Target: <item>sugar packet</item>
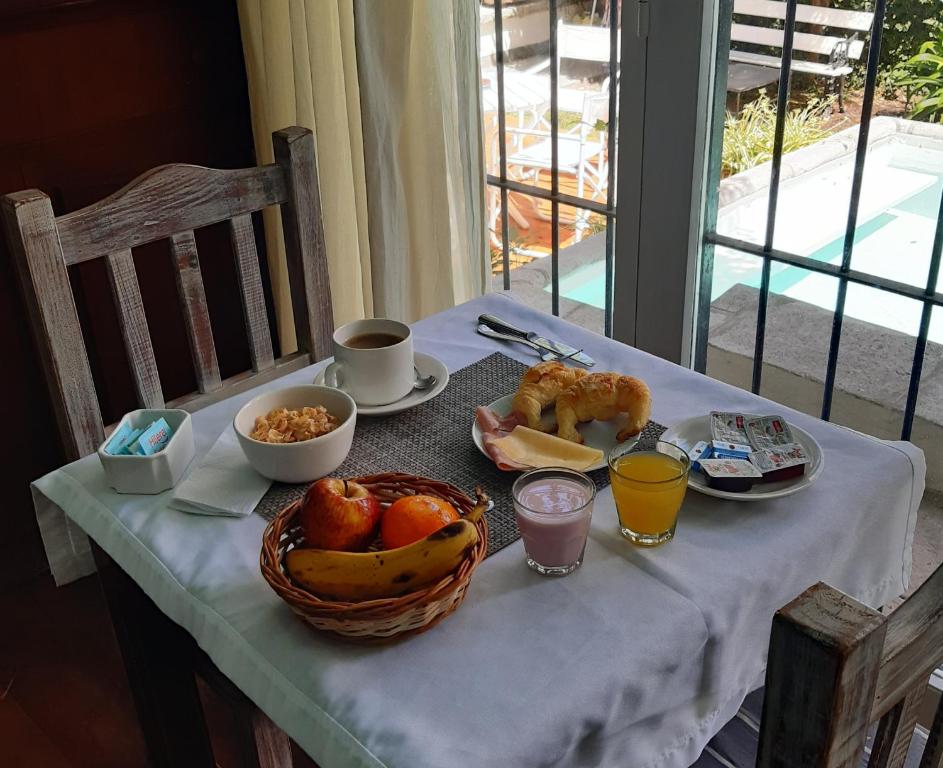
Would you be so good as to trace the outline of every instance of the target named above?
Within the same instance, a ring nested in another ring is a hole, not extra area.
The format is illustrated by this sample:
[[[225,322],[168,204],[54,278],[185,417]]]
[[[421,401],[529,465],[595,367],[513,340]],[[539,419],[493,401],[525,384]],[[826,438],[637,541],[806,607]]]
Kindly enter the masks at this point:
[[[173,431],[164,418],[159,418],[144,429],[130,447],[130,451],[136,455],[143,455],[148,456],[158,452],[164,448],[172,435]]]
[[[113,455],[131,455],[131,447],[143,431],[143,429],[130,429],[122,441],[116,445],[114,449],[109,451]]]

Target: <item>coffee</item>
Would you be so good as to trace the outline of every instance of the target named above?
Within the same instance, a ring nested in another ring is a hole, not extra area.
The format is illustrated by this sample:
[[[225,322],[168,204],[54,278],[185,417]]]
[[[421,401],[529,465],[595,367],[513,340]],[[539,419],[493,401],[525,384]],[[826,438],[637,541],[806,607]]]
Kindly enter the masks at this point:
[[[361,406],[380,406],[399,401],[413,390],[415,382],[413,342],[410,327],[394,320],[377,318],[353,321],[336,330],[331,338],[334,360],[325,370],[324,381],[329,386],[344,389]]]
[[[349,348],[360,349],[372,349],[388,347],[401,342],[402,338],[394,334],[382,332],[369,332],[356,335],[343,342],[343,345]]]

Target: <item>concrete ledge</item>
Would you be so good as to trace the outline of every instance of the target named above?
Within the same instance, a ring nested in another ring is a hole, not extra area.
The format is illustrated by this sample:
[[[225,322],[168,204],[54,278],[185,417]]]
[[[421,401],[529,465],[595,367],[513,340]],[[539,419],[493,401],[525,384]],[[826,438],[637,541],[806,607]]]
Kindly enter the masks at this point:
[[[915,346],[914,337],[845,316],[843,326],[832,412],[832,420],[883,439],[899,439]],[[817,416],[821,408],[833,313],[819,307],[776,294],[769,295],[764,355],[762,395]],[[707,371],[710,376],[747,389],[751,386],[758,289],[737,284],[712,304]],[[927,454],[929,488],[943,489],[943,345],[927,342],[912,438]]]
[[[511,294],[527,305],[547,312],[551,311],[552,299],[550,292],[543,289],[551,283],[551,261],[549,257],[536,259],[511,271]],[[567,275],[582,266],[605,260],[605,233],[597,233],[561,250],[559,254],[559,272],[561,280]],[[569,321],[600,334],[604,332],[604,311],[596,307],[571,300],[560,296],[560,316]],[[493,278],[493,288],[499,291],[502,287],[502,277],[496,274]]]

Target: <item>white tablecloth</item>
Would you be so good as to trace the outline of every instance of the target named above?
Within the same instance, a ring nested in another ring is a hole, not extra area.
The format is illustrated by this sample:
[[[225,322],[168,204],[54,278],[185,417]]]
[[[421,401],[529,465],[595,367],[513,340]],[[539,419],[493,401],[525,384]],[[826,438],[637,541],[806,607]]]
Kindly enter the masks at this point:
[[[598,495],[584,567],[565,579],[543,579],[525,568],[519,542],[482,563],[462,609],[434,630],[392,647],[363,649],[327,641],[300,623],[264,583],[257,566],[262,519],[203,518],[169,510],[167,494],[147,498],[120,496],[107,487],[97,457],[92,455],[36,481],[38,512],[57,504],[127,571],[169,616],[189,630],[220,668],[323,767],[380,766],[411,768],[454,766],[688,766],[709,738],[734,714],[745,694],[761,683],[772,612],[815,582],[822,579],[876,607],[904,590],[909,577],[911,540],[925,473],[923,454],[910,444],[881,442],[811,418],[548,317],[499,295],[490,295],[414,325],[417,349],[439,356],[453,371],[499,349],[528,363],[535,360],[526,349],[475,335],[475,318],[485,310],[584,348],[598,360],[597,370],[614,369],[646,378],[654,394],[654,419],[667,425],[711,409],[782,413],[817,437],[826,453],[825,469],[813,487],[791,498],[756,504],[727,502],[688,493],[674,542],[652,551],[633,548],[618,535],[611,492]],[[208,448],[252,391],[194,415],[198,458]],[[456,429],[469,430],[475,403],[455,415]],[[290,375],[292,383],[312,380],[312,368]]]

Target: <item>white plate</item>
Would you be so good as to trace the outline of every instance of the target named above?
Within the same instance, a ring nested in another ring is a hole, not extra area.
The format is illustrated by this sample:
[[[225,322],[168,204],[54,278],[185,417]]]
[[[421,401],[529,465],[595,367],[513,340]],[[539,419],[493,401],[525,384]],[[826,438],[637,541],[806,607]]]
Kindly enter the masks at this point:
[[[422,376],[435,375],[436,383],[429,389],[421,391],[414,390],[401,399],[390,404],[375,406],[357,405],[357,411],[359,415],[370,416],[392,415],[412,408],[433,398],[443,391],[449,380],[449,372],[445,365],[432,355],[414,352],[414,363]],[[325,370],[323,369],[317,373],[313,383],[317,385],[324,385]]]
[[[626,424],[627,418],[623,413],[610,421],[593,421],[581,424],[576,427],[583,437],[584,445],[603,451],[603,459],[583,471],[588,472],[607,467],[607,458],[609,451],[619,443],[615,436]],[[510,414],[514,395],[512,394],[497,399],[487,406],[498,416],[502,418]],[[490,457],[484,447],[481,430],[476,420],[472,422],[472,438],[478,448],[485,456]],[[555,421],[554,410],[551,408],[544,412],[542,421],[545,426],[552,426]],[[630,447],[639,441],[637,435],[621,444]]]
[[[756,483],[749,491],[743,492],[724,491],[709,487],[703,474],[692,470],[689,475],[688,484],[689,488],[714,497],[738,501],[754,501],[779,498],[784,497],[805,489],[813,483],[824,467],[824,456],[820,445],[809,433],[790,423],[789,428],[811,460],[802,476],[783,481],[768,483]],[[667,429],[660,439],[674,444],[689,452],[697,442],[711,440],[709,416],[705,415],[691,418]]]

